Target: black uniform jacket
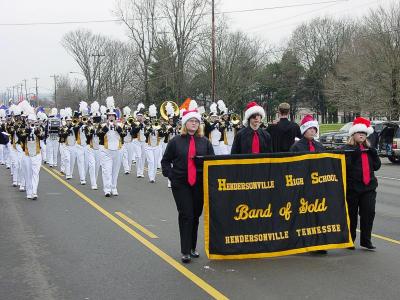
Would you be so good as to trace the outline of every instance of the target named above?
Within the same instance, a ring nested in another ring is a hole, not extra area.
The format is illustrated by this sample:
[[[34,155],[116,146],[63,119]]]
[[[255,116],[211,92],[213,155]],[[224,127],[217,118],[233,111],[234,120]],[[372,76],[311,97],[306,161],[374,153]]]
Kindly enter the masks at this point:
[[[235,136],[231,151],[231,154],[252,154],[252,145],[254,133],[254,130],[250,127],[245,127],[240,130]],[[271,138],[268,132],[260,128],[257,130],[259,137],[260,153],[272,153],[272,147]]]
[[[290,121],[286,118],[281,118],[277,124],[269,124],[267,128],[267,132],[271,135],[273,152],[288,152],[290,148],[294,143],[296,137],[300,139],[302,137],[299,125],[297,123]]]
[[[310,151],[309,147],[309,143],[307,139],[303,137],[304,138],[302,138],[290,147],[290,152],[308,152]],[[314,146],[315,150],[315,152],[323,152],[325,149],[323,145],[317,141],[313,140],[312,142]]]
[[[172,184],[175,181],[182,181],[187,182],[188,164],[187,166],[190,137],[189,135],[177,135],[169,142],[166,149],[161,162],[163,175],[171,180]],[[195,136],[196,156],[214,155],[213,147],[207,138],[203,137],[199,137]],[[197,182],[202,181],[203,163],[196,162],[197,177]]]
[[[346,153],[346,165],[347,183],[348,191],[351,191],[359,193],[367,192],[376,189],[378,183],[376,178],[374,172],[375,171],[379,170],[381,166],[381,162],[376,150],[377,149],[372,148],[368,148],[367,155],[368,155],[370,174],[371,181],[367,186],[363,183],[361,151],[359,146],[346,145],[341,149],[346,150],[354,150],[354,152]]]

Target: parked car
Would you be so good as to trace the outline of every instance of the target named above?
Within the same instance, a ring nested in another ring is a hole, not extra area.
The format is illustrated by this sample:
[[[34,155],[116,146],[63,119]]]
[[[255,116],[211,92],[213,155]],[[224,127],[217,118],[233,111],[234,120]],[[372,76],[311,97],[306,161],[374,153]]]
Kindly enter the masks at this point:
[[[352,124],[352,122],[348,122],[350,123],[347,123],[338,130],[340,131],[329,132],[322,134],[319,138],[319,142],[323,144],[323,146],[327,149],[334,149],[333,144],[333,140],[334,136],[341,133],[348,132],[348,131]]]
[[[384,122],[382,131],[381,131],[379,136],[378,151],[379,155],[383,157],[387,157],[392,163],[400,164],[400,121],[393,121],[389,122]]]
[[[352,124],[352,122],[348,123],[341,128],[343,128],[347,125],[350,124],[346,130],[341,132],[334,135],[332,141],[332,146],[334,149],[338,149],[345,145],[350,137],[348,132]],[[372,139],[378,139],[379,132],[383,129],[383,125],[384,121],[371,121],[371,125],[374,129],[375,133],[373,135],[369,136],[370,141],[374,144],[374,147],[376,147],[377,141],[372,141]]]

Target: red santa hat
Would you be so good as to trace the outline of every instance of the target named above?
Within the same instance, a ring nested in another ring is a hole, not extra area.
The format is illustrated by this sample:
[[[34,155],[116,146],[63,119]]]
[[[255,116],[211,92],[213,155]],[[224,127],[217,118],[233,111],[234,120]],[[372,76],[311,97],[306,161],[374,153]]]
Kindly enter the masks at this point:
[[[248,125],[248,119],[253,115],[257,114],[261,115],[261,119],[263,119],[265,116],[265,112],[263,108],[254,101],[250,102],[249,102],[246,107],[245,114],[243,122],[243,125],[246,126]]]
[[[183,112],[182,117],[182,126],[184,126],[189,119],[196,118],[200,123],[201,121],[201,116],[197,109],[192,109],[194,110],[188,110]]]
[[[319,131],[319,126],[318,121],[314,120],[312,116],[310,115],[306,115],[302,120],[301,122],[300,129],[302,135],[310,128],[316,128],[317,132]]]
[[[354,133],[361,132],[366,133],[367,136],[373,133],[374,129],[371,126],[371,122],[367,119],[360,117],[358,117],[354,119],[353,124],[350,128],[349,131],[350,136],[354,134]]]

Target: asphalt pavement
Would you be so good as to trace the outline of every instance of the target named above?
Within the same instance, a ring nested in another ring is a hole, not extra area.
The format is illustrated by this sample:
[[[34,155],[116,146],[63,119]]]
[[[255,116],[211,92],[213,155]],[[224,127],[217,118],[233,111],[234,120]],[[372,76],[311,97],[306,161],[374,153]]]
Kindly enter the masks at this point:
[[[266,259],[211,261],[205,256],[202,225],[199,231],[199,249],[201,257],[186,265],[180,264],[179,241],[176,206],[165,179],[159,173],[155,184],[150,184],[146,178],[138,179],[133,175],[120,174],[118,186],[119,197],[105,198],[101,190],[92,191],[89,185],[81,186],[76,177],[68,182],[56,171],[45,165],[40,174],[39,197],[37,201],[27,201],[24,194],[12,187],[8,170],[0,165],[0,299],[202,299],[218,298],[241,299],[398,299],[400,278],[400,166],[383,160],[382,168],[377,173],[379,180],[373,243],[378,247],[375,252],[364,250],[357,246],[357,250],[332,250],[326,255],[306,254]]]

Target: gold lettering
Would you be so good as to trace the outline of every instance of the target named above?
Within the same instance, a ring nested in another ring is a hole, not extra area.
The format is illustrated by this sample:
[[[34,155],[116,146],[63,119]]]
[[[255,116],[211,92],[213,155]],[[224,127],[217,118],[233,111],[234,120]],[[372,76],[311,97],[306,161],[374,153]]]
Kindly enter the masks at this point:
[[[286,207],[284,207],[280,208],[279,213],[280,216],[285,217],[283,218],[287,221],[290,220],[291,214],[292,213],[291,208],[291,202],[287,202]]]
[[[286,186],[295,186],[304,185],[304,181],[303,178],[296,178],[292,176],[294,175],[285,175],[286,182]]]
[[[328,182],[338,182],[338,180],[336,174],[328,174],[320,176],[319,176],[318,172],[312,172],[311,174],[312,184],[316,184]]]
[[[299,214],[312,213],[318,213],[325,212],[327,209],[328,208],[325,203],[326,201],[325,197],[324,199],[323,197],[321,201],[318,199],[315,200],[314,203],[310,203],[303,198],[301,198],[300,201],[301,206],[299,208]]]
[[[225,191],[226,187],[226,179],[218,179],[218,191]]]
[[[238,221],[241,220],[253,219],[262,218],[268,218],[272,217],[272,206],[270,203],[266,209],[249,209],[249,206],[245,204],[241,204],[236,207],[235,211],[237,215],[235,217],[234,215],[234,220]]]

